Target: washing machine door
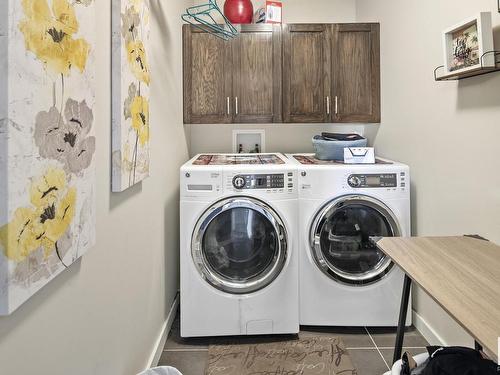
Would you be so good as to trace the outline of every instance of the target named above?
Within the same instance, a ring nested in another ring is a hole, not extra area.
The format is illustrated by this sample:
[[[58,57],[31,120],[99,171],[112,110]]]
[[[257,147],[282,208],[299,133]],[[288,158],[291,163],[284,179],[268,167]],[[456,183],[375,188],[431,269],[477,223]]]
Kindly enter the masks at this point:
[[[259,200],[249,197],[228,198],[217,203],[207,210],[199,220],[193,233],[192,246],[192,258],[201,276],[214,287],[225,292],[235,294],[243,294],[255,292],[269,285],[281,272],[286,262],[287,256],[287,235],[284,223],[277,213],[270,206]]]
[[[386,275],[393,266],[391,260],[370,241],[370,237],[389,237],[401,235],[399,224],[391,210],[382,202],[371,197],[360,195],[349,195],[335,199],[321,209],[316,216],[311,228],[311,246],[313,259],[321,270],[331,278],[337,281],[351,285],[366,285],[377,281]]]

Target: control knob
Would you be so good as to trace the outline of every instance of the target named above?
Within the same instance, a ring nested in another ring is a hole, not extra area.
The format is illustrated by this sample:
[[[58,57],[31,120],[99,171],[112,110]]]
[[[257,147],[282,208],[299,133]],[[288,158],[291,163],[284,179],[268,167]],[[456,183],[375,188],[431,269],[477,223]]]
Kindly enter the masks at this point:
[[[238,189],[241,189],[245,187],[246,183],[246,181],[244,177],[240,176],[236,176],[233,181],[233,186]]]
[[[351,187],[355,188],[360,187],[361,183],[361,179],[358,176],[352,175],[348,177],[348,183]]]

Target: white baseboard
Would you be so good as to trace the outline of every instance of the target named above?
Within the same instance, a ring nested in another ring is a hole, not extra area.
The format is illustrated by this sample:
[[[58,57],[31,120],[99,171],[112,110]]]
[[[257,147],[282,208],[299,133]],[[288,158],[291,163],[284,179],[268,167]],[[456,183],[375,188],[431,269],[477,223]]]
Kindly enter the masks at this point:
[[[153,367],[157,366],[159,362],[161,356],[167,339],[176,315],[177,310],[179,305],[179,294],[178,292],[173,302],[166,320],[162,326],[161,330],[155,345],[152,353],[148,361],[148,366],[146,370]]]
[[[413,310],[412,312],[413,322],[414,326],[431,345],[446,345],[446,343],[433,327],[428,324],[417,312]]]

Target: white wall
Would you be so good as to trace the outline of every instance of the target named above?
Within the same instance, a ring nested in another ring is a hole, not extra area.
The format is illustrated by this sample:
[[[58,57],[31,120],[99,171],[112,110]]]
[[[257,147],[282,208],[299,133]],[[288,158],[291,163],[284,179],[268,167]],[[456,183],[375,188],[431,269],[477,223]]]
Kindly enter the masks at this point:
[[[190,129],[191,153],[195,154],[205,152],[233,152],[232,145],[232,132],[236,129],[263,129],[265,132],[265,139],[266,145],[265,152],[281,152],[286,153],[313,152],[312,141],[312,137],[325,131],[356,132],[363,134],[371,141],[374,137],[378,128],[378,124],[368,125],[343,125],[321,124],[239,124],[235,125],[231,124],[206,124],[204,125],[189,125]]]
[[[335,19],[339,22],[348,22],[355,19],[356,15],[356,0],[310,0],[306,1],[302,0],[285,0],[283,3],[283,22],[288,23],[328,23]],[[265,0],[252,0],[254,11],[265,6]],[[207,0],[193,0],[193,5],[206,4]],[[225,0],[218,0],[217,2],[222,11],[224,6]]]
[[[121,194],[110,194],[110,136],[111,132],[110,51],[110,1],[97,1],[97,105],[96,110],[97,152],[97,245],[78,262],[44,288],[11,316],[0,318],[0,374],[103,375],[130,375],[144,369],[178,288],[178,168],[187,158],[187,144],[182,123],[181,48],[180,15],[188,2],[152,0],[152,68],[154,77],[152,86],[151,123],[152,131],[151,178]]]
[[[295,124],[281,125],[275,124],[201,125],[189,125],[190,132],[191,154],[204,152],[232,152],[232,129],[264,129],[266,133],[266,151],[293,152],[313,152],[311,140],[313,136],[324,131],[349,131],[353,130],[365,134],[371,141],[379,125],[373,124],[365,126],[361,125],[351,126],[337,126],[330,124]],[[318,23],[355,22],[356,12],[356,0],[285,0],[283,4],[283,23]],[[253,0],[255,10],[264,4],[264,0]],[[196,0],[195,3],[199,3],[204,0]],[[224,1],[218,1],[222,5]]]
[[[500,244],[500,159],[498,155],[500,134],[500,77],[498,73],[457,82],[434,82],[432,70],[443,62],[441,31],[481,11],[492,11],[498,45],[500,41],[499,29],[500,19],[495,0],[460,1],[452,0],[434,1],[358,0],[357,21],[381,21],[382,123],[374,144],[379,154],[408,163],[412,169],[413,229],[415,235],[458,235],[474,232]],[[415,293],[415,308],[419,316],[428,323],[442,341],[449,344],[471,344],[471,339],[421,290]]]

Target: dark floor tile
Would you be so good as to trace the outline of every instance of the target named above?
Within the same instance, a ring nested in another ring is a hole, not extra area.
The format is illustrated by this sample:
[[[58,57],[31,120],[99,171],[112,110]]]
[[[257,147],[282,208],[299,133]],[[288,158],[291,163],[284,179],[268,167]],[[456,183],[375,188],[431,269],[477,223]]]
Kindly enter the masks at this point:
[[[364,349],[352,349],[347,351],[348,352],[352,362],[355,367],[357,371],[357,375],[382,375],[388,371],[389,369],[378,351],[375,349],[368,350]]]
[[[394,350],[392,349],[380,349],[380,351],[382,355],[388,364],[392,367],[393,361],[393,356]],[[418,355],[416,354],[426,353],[426,349],[424,348],[419,349],[413,348],[403,348],[403,353],[408,352],[413,356]]]
[[[210,345],[237,345],[256,344],[260,344],[278,342],[285,341],[298,340],[299,336],[291,334],[292,335],[268,335],[246,336],[236,336],[214,337],[210,338],[209,341]]]
[[[159,366],[171,366],[176,368],[184,375],[204,375],[206,365],[208,358],[208,350],[198,351],[192,351],[164,351],[160,359]]]
[[[210,344],[210,338],[182,338],[180,335],[180,319],[178,314],[175,319],[165,345],[165,349],[208,349],[208,345]]]
[[[390,348],[394,347],[396,336],[396,329],[391,327],[389,328],[367,328],[373,338],[375,342],[378,347]],[[414,327],[409,327],[405,333],[403,346],[407,347],[424,347],[429,345],[423,337]]]
[[[334,336],[341,337],[347,349],[348,348],[376,348],[368,335],[364,327],[341,327],[307,326],[301,326],[300,337],[317,336]]]

